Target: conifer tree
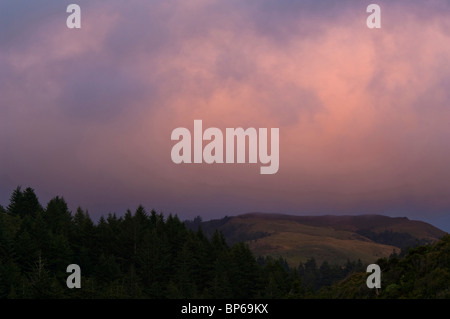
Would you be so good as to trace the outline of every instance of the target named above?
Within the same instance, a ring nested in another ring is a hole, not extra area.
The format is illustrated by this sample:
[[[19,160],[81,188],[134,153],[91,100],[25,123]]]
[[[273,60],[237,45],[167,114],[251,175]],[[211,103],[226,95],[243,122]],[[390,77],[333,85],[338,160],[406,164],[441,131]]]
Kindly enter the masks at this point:
[[[38,212],[42,210],[42,206],[41,206],[35,193],[33,189],[29,187],[22,191],[19,185],[13,192],[10,198],[10,202],[7,208],[7,212],[12,215],[15,215],[23,217],[27,215],[34,217]]]

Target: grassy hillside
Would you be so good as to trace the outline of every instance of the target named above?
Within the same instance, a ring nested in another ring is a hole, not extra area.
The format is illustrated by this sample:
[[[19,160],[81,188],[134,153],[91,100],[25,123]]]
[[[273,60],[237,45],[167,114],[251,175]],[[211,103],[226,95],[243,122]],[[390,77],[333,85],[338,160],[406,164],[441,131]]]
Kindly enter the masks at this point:
[[[211,235],[218,228],[230,244],[241,241],[246,242],[256,256],[284,257],[292,267],[313,257],[320,263],[325,260],[337,264],[343,264],[348,260],[355,260],[360,259],[367,264],[383,257],[387,257],[394,252],[399,253],[403,248],[436,241],[446,233],[433,226],[423,222],[410,220],[406,218],[395,218],[377,215],[343,216],[298,216],[271,214],[252,213],[243,215],[205,222],[195,225],[191,223],[190,227],[201,226],[206,235]]]

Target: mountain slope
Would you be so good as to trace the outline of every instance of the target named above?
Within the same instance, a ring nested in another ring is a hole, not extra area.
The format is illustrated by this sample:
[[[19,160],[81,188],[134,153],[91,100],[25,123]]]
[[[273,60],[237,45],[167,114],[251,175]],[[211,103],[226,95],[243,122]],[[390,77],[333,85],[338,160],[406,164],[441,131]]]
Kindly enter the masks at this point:
[[[379,258],[386,257],[395,252],[399,253],[403,248],[436,241],[446,233],[431,225],[420,221],[413,221],[406,218],[396,218],[378,215],[338,216],[299,216],[275,214],[252,213],[199,223],[187,222],[187,226],[191,228],[201,227],[205,234],[211,236],[216,229],[221,230],[229,244],[241,241],[246,242],[256,256],[263,256],[284,257],[292,267],[313,257],[320,263],[325,260],[332,263],[343,264],[348,260],[355,260],[360,259],[364,262],[373,262]]]
[[[414,299],[418,298],[422,299],[426,298],[435,299],[435,298],[446,299],[450,298],[450,235],[445,235],[442,239],[430,245],[419,246],[411,250],[402,258],[395,257],[379,259],[375,262],[381,267],[381,288],[377,290],[367,288],[366,281],[368,274],[364,272],[355,273],[338,283],[330,287],[323,289],[317,297],[324,298],[341,298],[345,299],[352,298],[379,298],[396,299],[401,298]]]

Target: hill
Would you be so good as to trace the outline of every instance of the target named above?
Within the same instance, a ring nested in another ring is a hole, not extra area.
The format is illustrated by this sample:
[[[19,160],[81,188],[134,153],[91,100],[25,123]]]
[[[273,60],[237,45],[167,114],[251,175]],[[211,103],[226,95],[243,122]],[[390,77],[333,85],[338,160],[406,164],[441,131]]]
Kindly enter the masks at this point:
[[[196,229],[200,226],[203,231],[207,236],[211,236],[216,229],[221,231],[229,244],[245,241],[256,256],[284,257],[292,267],[313,257],[319,263],[325,261],[338,264],[343,264],[350,260],[360,259],[366,263],[371,263],[379,258],[386,257],[394,253],[399,253],[406,248],[434,242],[447,233],[431,225],[421,221],[410,220],[405,217],[391,217],[380,215],[361,215],[351,216],[347,215],[339,216],[330,215],[318,216],[300,216],[276,214],[251,213],[237,216],[202,222],[198,219],[185,222],[188,228]]]
[[[411,249],[402,259],[395,256],[379,259],[376,263],[381,267],[381,288],[377,290],[372,290],[367,288],[366,283],[367,273],[363,272],[357,272],[331,287],[324,288],[316,297],[325,298],[355,298],[359,299],[364,298],[395,299],[399,298],[416,299],[446,299],[450,298],[450,235],[446,235],[440,240],[430,245],[424,245]]]

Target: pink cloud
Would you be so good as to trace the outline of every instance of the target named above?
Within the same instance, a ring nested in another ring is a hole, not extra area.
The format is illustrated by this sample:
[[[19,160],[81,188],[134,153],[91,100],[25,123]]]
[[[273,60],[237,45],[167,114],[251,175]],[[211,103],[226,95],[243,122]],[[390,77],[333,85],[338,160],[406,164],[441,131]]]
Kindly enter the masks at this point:
[[[138,202],[182,213],[182,206],[189,214],[206,207],[239,213],[243,210],[273,210],[311,212],[346,212],[428,210],[437,213],[450,207],[447,143],[449,110],[446,106],[450,100],[446,89],[450,76],[447,60],[450,49],[446,28],[448,15],[441,13],[421,24],[409,17],[421,14],[413,6],[406,16],[401,6],[392,6],[380,31],[365,28],[363,17],[353,10],[341,11],[337,20],[327,20],[317,13],[297,21],[291,17],[285,22],[294,31],[288,34],[284,27],[268,31],[259,21],[258,11],[250,6],[240,10],[219,1],[171,1],[158,4],[139,3],[140,7],[113,2],[107,10],[104,6],[90,6],[82,31],[74,32],[56,26],[60,21],[55,18],[37,30],[24,49],[0,54],[0,66],[12,76],[0,93],[7,105],[0,123],[8,127],[0,146],[9,150],[6,157],[8,181],[72,194],[77,205],[101,207],[110,200],[116,205],[129,207]],[[272,176],[260,176],[259,165],[174,165],[170,159],[171,131],[180,126],[193,129],[193,119],[202,119],[205,127],[280,127],[280,171]],[[277,11],[276,19],[264,11],[275,22],[282,24],[285,11]],[[306,26],[311,35],[294,33]]]

